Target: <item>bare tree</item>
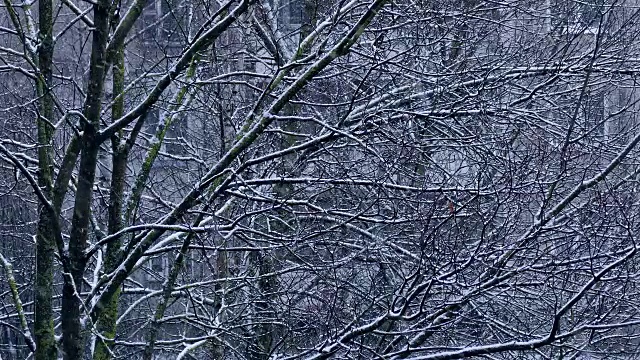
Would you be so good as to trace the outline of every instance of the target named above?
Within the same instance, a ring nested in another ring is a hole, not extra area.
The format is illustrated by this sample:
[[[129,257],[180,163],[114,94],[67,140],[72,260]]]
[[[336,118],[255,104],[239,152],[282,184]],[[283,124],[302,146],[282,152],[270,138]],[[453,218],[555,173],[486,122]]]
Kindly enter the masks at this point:
[[[400,1],[232,0],[227,2],[152,0],[78,2],[42,0],[19,3],[5,0],[0,18],[0,75],[2,79],[0,201],[3,205],[0,256],[3,273],[0,353],[3,357],[47,359],[114,358],[320,359],[595,358],[636,358],[640,315],[637,310],[638,146],[640,139],[637,91],[639,12],[637,1]]]

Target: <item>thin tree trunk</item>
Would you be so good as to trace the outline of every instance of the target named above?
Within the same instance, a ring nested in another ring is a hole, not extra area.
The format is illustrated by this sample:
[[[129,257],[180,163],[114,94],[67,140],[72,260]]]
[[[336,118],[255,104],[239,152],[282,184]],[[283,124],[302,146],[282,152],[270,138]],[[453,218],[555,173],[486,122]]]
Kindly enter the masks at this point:
[[[191,233],[186,235],[178,254],[172,266],[168,277],[163,284],[163,291],[162,296],[156,308],[156,311],[152,320],[151,325],[146,337],[147,344],[144,351],[143,360],[152,360],[155,345],[157,338],[158,332],[160,328],[162,319],[168,306],[171,294],[175,286],[175,282],[183,266],[193,235],[195,234]],[[203,215],[202,214],[194,224],[197,226],[202,220]]]
[[[277,292],[279,287],[278,277],[274,275],[268,275],[277,271],[275,259],[278,254],[262,252],[258,254],[252,254],[250,258],[259,278],[257,293],[258,300],[254,304],[256,317],[254,332],[254,340],[249,349],[249,358],[256,360],[268,360],[273,349],[274,335],[277,330],[273,323],[277,314],[274,308],[274,296]],[[302,57],[309,51],[303,42],[316,25],[316,20],[317,3],[313,0],[304,0],[303,9],[304,13],[303,20],[299,33],[298,48],[295,52],[295,57]],[[282,135],[280,149],[283,150],[292,146],[296,143],[296,138],[292,135],[300,130],[297,122],[285,122],[282,126],[287,134]],[[293,184],[277,183],[273,189],[279,199],[287,199],[293,195],[295,189]],[[290,154],[282,158],[277,176],[288,176],[293,170],[294,155]],[[294,104],[288,104],[283,111],[292,114],[297,114],[301,106]],[[277,210],[278,214],[283,222],[290,216],[285,210]],[[282,233],[286,232],[285,227],[279,222],[274,225],[277,232]]]
[[[125,219],[133,221],[133,218],[129,219],[134,208],[138,205],[143,190],[149,175],[150,169],[157,156],[167,130],[176,120],[180,120],[176,114],[179,110],[190,102],[187,84],[177,92],[172,101],[172,105],[164,117],[162,129],[156,132],[157,142],[151,146],[145,159],[145,167],[143,171],[136,180],[136,184],[134,188],[133,195],[129,202],[129,206],[125,215]],[[186,235],[178,254],[171,268],[167,279],[163,284],[163,294],[158,304],[148,332],[146,338],[147,345],[143,354],[143,360],[152,360],[158,332],[161,325],[160,321],[164,316],[166,310],[177,278],[184,265],[185,258],[188,252],[191,241],[194,234],[191,233]],[[186,73],[186,81],[191,82],[195,77],[198,60],[196,56],[192,61]],[[194,223],[194,226],[198,226],[205,216],[203,211]]]
[[[55,215],[42,203],[39,208],[39,217],[36,238],[35,310],[34,334],[36,343],[35,360],[56,359],[57,351],[54,336],[52,301],[53,295],[53,255],[55,250],[54,227]],[[52,15],[53,9],[52,0],[40,0],[39,5],[39,30],[41,43],[38,49],[38,62],[40,73],[37,80],[37,88],[40,99],[39,114],[37,121],[38,151],[39,170],[38,175],[38,184],[47,198],[51,198],[52,191],[53,163],[51,143],[54,129],[50,125],[54,116],[53,99],[49,88],[52,78],[53,40],[52,41],[53,21]]]
[[[62,297],[62,323],[64,359],[74,360],[83,358],[84,343],[80,318],[82,314],[82,301],[80,297],[86,264],[85,251],[87,243],[91,214],[91,206],[99,145],[97,135],[100,123],[100,114],[104,83],[106,51],[106,46],[108,39],[110,0],[99,0],[94,6],[94,24],[89,82],[84,111],[83,135],[81,145],[82,150],[81,154],[77,188],[69,244],[69,253],[70,273],[65,274]]]
[[[113,166],[110,187],[108,217],[108,234],[114,234],[122,229],[122,211],[127,165],[129,150],[126,144],[120,144],[124,134],[120,133],[112,138],[112,162]],[[118,315],[118,305],[120,290],[117,290],[108,301],[98,320],[97,328],[102,338],[97,338],[93,359],[98,360],[106,360],[111,359],[113,340],[116,334],[116,323]],[[124,111],[124,50],[118,49],[112,69],[113,75],[113,89],[114,103],[112,107],[112,119],[116,120],[122,116]],[[112,272],[117,266],[120,256],[121,238],[117,238],[107,244],[104,267],[106,273]]]

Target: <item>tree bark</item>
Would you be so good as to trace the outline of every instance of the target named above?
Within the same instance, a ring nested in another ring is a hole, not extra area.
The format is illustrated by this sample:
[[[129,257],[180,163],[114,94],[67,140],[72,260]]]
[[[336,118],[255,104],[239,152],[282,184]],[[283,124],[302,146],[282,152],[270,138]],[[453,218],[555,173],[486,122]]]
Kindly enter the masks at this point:
[[[36,345],[35,360],[56,359],[57,351],[54,336],[54,326],[52,305],[53,291],[53,256],[55,249],[54,231],[55,214],[42,203],[39,207],[39,218],[36,236],[35,312],[34,332]],[[38,60],[39,72],[37,80],[37,89],[40,100],[39,105],[39,115],[37,120],[38,154],[39,167],[38,172],[38,185],[47,198],[51,200],[52,194],[53,162],[51,143],[54,130],[51,125],[54,115],[53,98],[49,87],[52,79],[53,43],[52,33],[53,29],[53,5],[51,0],[40,0],[39,5],[39,30],[41,43],[38,49]]]
[[[126,144],[120,143],[124,134],[120,133],[112,138],[112,174],[110,188],[108,214],[108,235],[114,234],[122,229],[122,213],[127,164],[129,149]],[[107,302],[104,310],[98,320],[97,328],[101,336],[96,342],[93,359],[98,360],[106,360],[111,359],[111,351],[116,333],[116,323],[118,315],[118,305],[120,290],[118,289]],[[118,49],[112,69],[113,77],[113,91],[114,103],[112,107],[112,119],[117,119],[122,116],[124,109],[124,49]],[[104,267],[104,272],[111,273],[117,266],[120,255],[121,238],[119,237],[107,244]]]
[[[85,251],[88,237],[91,214],[91,207],[99,144],[97,137],[100,121],[100,114],[104,83],[106,52],[106,46],[108,38],[110,2],[106,0],[100,0],[94,6],[94,25],[88,90],[83,113],[85,118],[81,143],[81,154],[77,188],[69,244],[69,253],[70,273],[65,273],[62,298],[62,323],[64,359],[74,360],[83,358],[84,342],[80,320],[82,313],[82,301],[80,297],[86,263]]]

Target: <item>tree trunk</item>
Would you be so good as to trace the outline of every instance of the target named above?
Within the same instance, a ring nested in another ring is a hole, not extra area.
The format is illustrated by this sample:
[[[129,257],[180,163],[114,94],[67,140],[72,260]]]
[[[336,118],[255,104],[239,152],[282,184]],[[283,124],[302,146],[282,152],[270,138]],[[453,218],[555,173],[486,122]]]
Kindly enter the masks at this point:
[[[109,198],[108,221],[108,235],[115,234],[122,228],[122,211],[127,165],[129,150],[126,144],[120,144],[124,134],[120,133],[112,138],[113,164]],[[111,350],[116,332],[116,323],[118,315],[118,301],[121,290],[117,290],[108,301],[98,320],[97,328],[102,337],[97,339],[93,359],[98,360],[106,360],[111,359]],[[114,103],[112,107],[112,117],[114,121],[122,116],[124,108],[124,51],[119,48],[112,68],[113,74],[113,91]],[[120,256],[121,238],[117,238],[107,244],[104,267],[106,273],[112,272],[117,266]]]
[[[69,249],[70,275],[65,273],[62,298],[62,324],[64,359],[74,360],[83,358],[84,343],[80,318],[82,314],[80,294],[82,290],[84,272],[86,265],[85,251],[87,243],[91,214],[91,207],[99,144],[97,137],[100,121],[100,114],[104,83],[106,52],[106,46],[108,39],[108,34],[110,2],[106,0],[100,0],[94,6],[94,24],[89,82],[84,111],[85,122],[83,124],[82,148],[78,178],[78,185],[76,193],[69,243]]]
[[[53,221],[56,221],[55,215],[43,203],[39,207],[39,219],[37,228],[36,241],[35,306],[35,316],[34,329],[36,345],[35,360],[56,359],[57,351],[54,336],[54,326],[52,304],[53,290],[53,255],[55,250],[54,231]],[[50,125],[54,117],[53,100],[49,87],[51,83],[52,75],[53,42],[52,35],[53,28],[52,9],[52,0],[40,0],[39,5],[39,29],[41,45],[38,49],[38,62],[40,73],[37,79],[37,89],[40,100],[39,109],[40,113],[37,120],[38,152],[38,185],[48,199],[51,199],[52,190],[53,162],[51,143],[54,129]]]

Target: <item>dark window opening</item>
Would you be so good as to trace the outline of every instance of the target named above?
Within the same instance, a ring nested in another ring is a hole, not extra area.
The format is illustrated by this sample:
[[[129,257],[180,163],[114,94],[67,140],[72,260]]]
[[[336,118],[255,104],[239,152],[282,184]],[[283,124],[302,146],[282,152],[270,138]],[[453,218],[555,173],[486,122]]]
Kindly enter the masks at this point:
[[[289,2],[288,11],[289,9],[289,20],[291,24],[302,24],[304,19],[304,5],[303,1],[297,0],[293,0]]]
[[[605,11],[605,4],[604,0],[597,0],[563,1],[559,0],[552,4],[551,12],[552,20],[552,25],[554,29],[564,32],[575,33],[580,32],[597,27],[600,18]]]
[[[580,105],[581,111],[584,121],[584,125],[585,131],[597,135],[602,135],[604,132],[605,110],[604,101],[604,94],[600,93],[586,93]]]
[[[141,15],[140,23],[140,27],[139,31],[142,31],[141,35],[144,42],[152,42],[156,39],[157,33],[157,21],[158,17],[156,5],[156,0],[147,0],[144,8]]]
[[[305,2],[309,0],[283,0],[282,5],[280,9],[281,18],[283,21],[285,26],[296,26],[305,24],[310,21],[307,11]]]
[[[182,21],[185,16],[183,7],[181,6],[181,2],[173,0],[161,0],[162,32],[162,39],[168,43],[175,43],[180,41],[183,39],[185,32]]]
[[[188,147],[185,143],[187,136],[188,128],[185,119],[180,119],[178,118],[171,124],[167,130],[164,141],[165,146],[165,150],[168,154],[181,156],[182,155],[186,155],[188,152]]]
[[[154,257],[151,261],[151,268],[155,273],[162,274],[164,269],[163,261],[162,257]]]

